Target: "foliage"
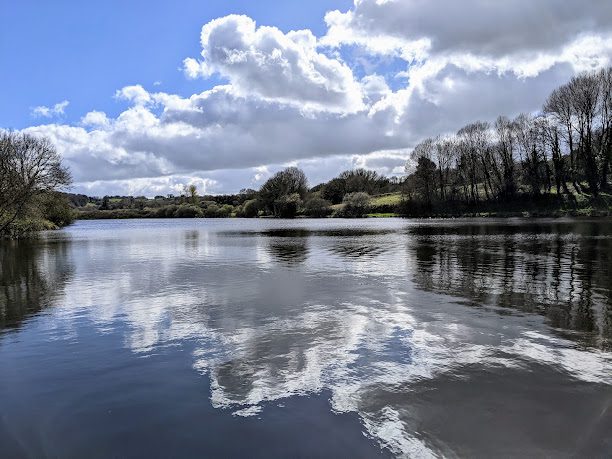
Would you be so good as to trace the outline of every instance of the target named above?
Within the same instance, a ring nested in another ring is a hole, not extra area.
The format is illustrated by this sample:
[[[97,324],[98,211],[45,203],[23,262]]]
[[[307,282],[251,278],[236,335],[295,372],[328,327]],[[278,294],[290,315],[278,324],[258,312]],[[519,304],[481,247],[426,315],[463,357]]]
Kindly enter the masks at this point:
[[[185,188],[186,193],[189,198],[191,204],[196,205],[198,204],[197,186],[194,184],[190,184]]]
[[[298,209],[302,202],[299,193],[293,193],[289,195],[284,195],[274,201],[273,207],[274,211],[274,215],[283,218],[292,218],[296,216]]]
[[[360,169],[349,170],[342,173],[337,177],[324,184],[312,189],[311,192],[315,190],[320,191],[322,197],[334,204],[341,203],[346,193],[365,192],[371,195],[399,191],[400,181],[396,178],[388,178],[380,175],[375,171],[359,168]]]
[[[59,227],[63,227],[71,224],[74,220],[74,212],[70,206],[69,202],[66,196],[60,193],[53,192],[51,193],[46,193],[38,197],[37,207],[43,219],[49,221]]]
[[[175,216],[178,208],[179,207],[175,205],[171,205],[159,209],[155,212],[157,217],[166,218],[170,218]]]
[[[174,213],[174,217],[179,218],[189,218],[202,217],[203,213],[201,208],[192,204],[183,204],[176,209]]]
[[[338,214],[338,216],[345,217],[351,217],[356,218],[365,216],[370,211],[370,196],[366,193],[360,192],[346,194],[343,201],[344,206]]]
[[[240,217],[244,217],[249,218],[257,217],[259,213],[262,208],[262,203],[257,199],[252,199],[245,202],[240,209],[237,215]]]
[[[334,178],[324,185],[322,190],[322,194],[323,198],[329,201],[334,204],[341,203],[343,198],[346,193],[346,188],[344,179],[338,178]]]
[[[25,217],[16,219],[6,226],[2,235],[10,239],[20,239],[33,237],[40,231],[58,229],[58,226],[47,220],[39,218]]]
[[[233,212],[234,208],[228,204],[220,206],[213,202],[204,209],[203,216],[207,218],[225,218],[230,216]]]
[[[307,180],[304,172],[295,167],[290,167],[277,173],[267,181],[260,189],[259,196],[266,211],[276,216],[287,215],[296,215],[298,203],[293,195],[297,195],[299,199],[303,199],[308,191]]]
[[[311,217],[325,217],[330,216],[332,212],[331,203],[323,198],[316,196],[311,196],[304,204],[304,209],[303,211],[304,215]]]

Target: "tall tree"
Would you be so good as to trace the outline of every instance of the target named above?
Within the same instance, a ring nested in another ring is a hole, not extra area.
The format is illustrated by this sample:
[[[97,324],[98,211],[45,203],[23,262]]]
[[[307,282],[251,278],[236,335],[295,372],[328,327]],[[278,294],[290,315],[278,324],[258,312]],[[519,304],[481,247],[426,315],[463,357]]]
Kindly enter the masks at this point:
[[[575,113],[577,120],[577,124],[575,127],[578,133],[579,143],[578,149],[579,157],[582,161],[585,173],[585,177],[592,193],[596,194],[599,188],[598,171],[596,153],[594,146],[594,131],[596,118],[599,107],[600,95],[600,80],[595,73],[586,73],[573,78],[570,82],[572,89],[572,107]]]
[[[604,189],[608,187],[608,177],[610,170],[612,159],[612,67],[600,71],[599,76],[601,89],[600,96],[600,109],[601,125],[599,131],[598,144],[600,148],[601,163],[600,176],[600,188]]]
[[[563,139],[568,148],[567,152],[570,160],[570,166],[568,174],[574,188],[578,192],[582,191],[577,179],[577,166],[574,135],[575,131],[574,125],[575,123],[574,111],[572,101],[572,86],[569,84],[565,84],[553,91],[546,101],[543,108],[543,112],[552,116],[560,126],[560,139]]]
[[[501,174],[499,191],[499,195],[506,199],[510,199],[514,197],[517,191],[515,159],[515,148],[512,123],[506,116],[501,116],[496,119],[495,126],[497,137],[497,146],[496,151],[499,158],[497,162],[501,165]]]
[[[431,160],[425,156],[418,156],[417,165],[415,173],[416,186],[416,190],[424,201],[426,205],[431,206],[435,196],[436,180],[436,164]]]
[[[198,200],[197,187],[195,184],[188,184],[190,185],[186,186],[186,191],[190,199],[191,203],[191,204],[196,205],[198,204]]]

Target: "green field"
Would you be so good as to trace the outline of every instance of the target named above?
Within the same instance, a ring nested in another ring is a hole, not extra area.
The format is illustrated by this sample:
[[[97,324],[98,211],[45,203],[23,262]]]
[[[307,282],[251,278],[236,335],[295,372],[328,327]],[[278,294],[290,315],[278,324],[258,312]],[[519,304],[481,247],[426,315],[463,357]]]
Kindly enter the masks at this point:
[[[401,201],[401,193],[388,193],[390,194],[385,194],[372,197],[370,202],[372,206],[393,205],[398,205]]]

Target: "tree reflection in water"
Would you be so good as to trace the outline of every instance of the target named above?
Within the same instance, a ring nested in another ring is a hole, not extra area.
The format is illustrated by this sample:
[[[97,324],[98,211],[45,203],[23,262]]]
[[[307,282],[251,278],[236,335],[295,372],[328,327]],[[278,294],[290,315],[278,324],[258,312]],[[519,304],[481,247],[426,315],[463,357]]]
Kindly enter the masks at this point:
[[[579,340],[584,345],[610,349],[612,336],[611,259],[612,248],[609,236],[612,232],[612,225],[586,221],[567,223],[504,225],[494,224],[420,225],[410,229],[409,249],[414,253],[418,269],[414,273],[414,281],[418,287],[425,290],[459,296],[474,305],[502,308],[500,312],[507,308],[546,316],[551,326],[564,336]]]
[[[55,297],[62,291],[72,272],[72,268],[69,259],[69,242],[63,241],[38,241],[5,241],[0,244],[0,329],[7,327],[16,327],[26,318],[52,304]]]

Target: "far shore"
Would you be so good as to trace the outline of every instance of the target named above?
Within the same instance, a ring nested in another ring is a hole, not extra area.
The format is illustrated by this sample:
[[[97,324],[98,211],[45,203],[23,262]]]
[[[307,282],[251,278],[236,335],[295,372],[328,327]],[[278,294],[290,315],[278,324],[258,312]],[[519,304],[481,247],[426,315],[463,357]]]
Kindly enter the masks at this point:
[[[482,203],[477,206],[468,206],[462,205],[433,207],[429,209],[418,209],[413,212],[403,212],[399,196],[391,196],[398,200],[392,204],[377,205],[377,200],[385,199],[389,202],[389,196],[379,197],[374,196],[370,210],[361,215],[347,217],[368,218],[561,218],[565,217],[578,218],[591,218],[612,217],[612,198],[608,196],[601,196],[597,198],[580,201],[564,199],[548,200],[544,203],[527,199],[522,202],[505,203],[501,202]],[[167,218],[278,218],[270,215],[264,215],[248,217],[232,214],[211,217],[203,215],[183,216],[165,216],[148,207],[143,209],[87,210],[74,210],[75,220],[134,219]],[[317,216],[296,214],[293,218],[347,218],[340,211],[336,215]],[[335,207],[334,211],[341,210],[341,205]]]

